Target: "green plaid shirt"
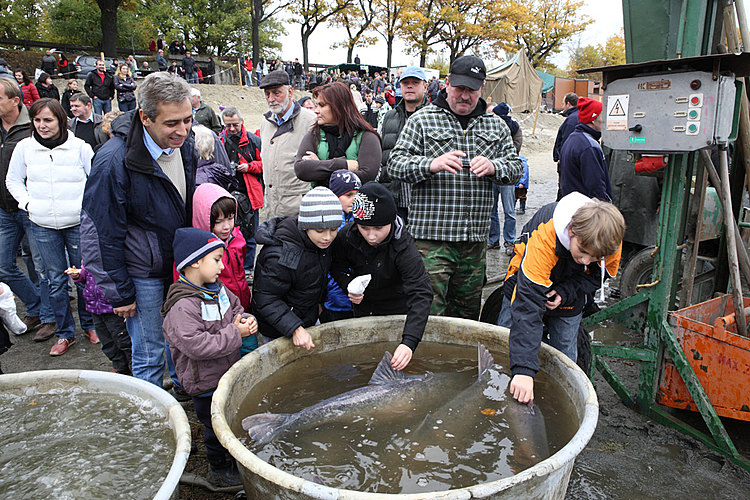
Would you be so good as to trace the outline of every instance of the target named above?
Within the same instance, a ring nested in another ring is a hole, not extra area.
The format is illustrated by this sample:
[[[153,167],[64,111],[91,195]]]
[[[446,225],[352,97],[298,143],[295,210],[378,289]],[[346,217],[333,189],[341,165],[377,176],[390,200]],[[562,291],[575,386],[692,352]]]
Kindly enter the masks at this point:
[[[473,242],[486,241],[489,233],[490,215],[493,203],[492,183],[504,185],[515,185],[522,175],[522,163],[514,147],[509,129],[503,120],[494,114],[486,114],[471,119],[467,129],[463,130],[454,114],[447,110],[430,104],[418,111],[408,119],[390,156],[387,168],[392,177],[412,184],[412,195],[409,207],[409,230],[415,239],[461,242]],[[477,156],[485,156],[495,165],[495,176],[478,177],[464,167],[458,174],[443,172],[434,174],[429,171],[429,166],[433,159],[452,150],[459,150],[466,153],[468,161]]]

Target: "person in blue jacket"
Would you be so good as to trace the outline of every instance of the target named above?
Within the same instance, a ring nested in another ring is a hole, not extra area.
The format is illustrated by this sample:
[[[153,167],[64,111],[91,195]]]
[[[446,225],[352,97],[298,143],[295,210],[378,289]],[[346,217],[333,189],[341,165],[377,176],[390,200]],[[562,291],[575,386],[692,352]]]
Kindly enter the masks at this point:
[[[98,150],[84,193],[82,208],[81,243],[84,264],[113,306],[113,312],[125,319],[132,342],[132,371],[134,376],[161,387],[164,370],[165,345],[160,308],[172,279],[173,241],[177,228],[190,226],[197,160],[195,145],[191,134],[192,114],[189,86],[185,80],[164,72],[157,72],[148,76],[137,89],[139,109],[123,114],[112,123],[113,137]],[[177,380],[171,358],[167,357],[173,380]]]
[[[608,201],[612,201],[612,191],[606,161],[599,140],[601,136],[602,120],[602,103],[592,99],[580,97],[578,101],[578,115],[579,123],[562,146],[560,161],[561,180],[560,184],[562,197],[572,192],[578,192],[588,197]]]
[[[519,208],[515,210],[517,214],[525,214],[526,208],[527,193],[529,186],[529,169],[527,160],[525,156],[519,156],[523,164],[523,171],[521,179],[515,188],[515,199],[519,204]]]

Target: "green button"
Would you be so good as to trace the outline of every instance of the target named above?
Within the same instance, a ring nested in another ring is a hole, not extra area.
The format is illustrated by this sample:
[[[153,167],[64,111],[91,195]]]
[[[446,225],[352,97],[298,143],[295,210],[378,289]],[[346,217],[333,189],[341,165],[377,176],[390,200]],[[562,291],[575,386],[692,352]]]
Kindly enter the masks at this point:
[[[698,115],[697,111],[693,110],[692,109],[689,113],[689,117],[693,119],[697,118],[698,116]]]
[[[692,124],[688,126],[688,130],[691,132],[693,132],[697,131],[697,126],[694,124]]]
[[[646,142],[646,138],[644,137],[630,137],[629,140],[630,143],[644,143]]]

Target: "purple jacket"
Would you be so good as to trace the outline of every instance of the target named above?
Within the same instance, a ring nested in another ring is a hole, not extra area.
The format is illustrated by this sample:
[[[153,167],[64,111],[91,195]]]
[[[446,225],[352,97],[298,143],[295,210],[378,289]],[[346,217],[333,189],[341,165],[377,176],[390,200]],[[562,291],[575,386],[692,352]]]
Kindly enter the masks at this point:
[[[73,282],[84,284],[83,296],[86,302],[85,309],[89,312],[93,314],[101,315],[113,312],[113,308],[104,295],[103,291],[96,283],[93,275],[82,266],[80,271],[80,275],[78,279]]]

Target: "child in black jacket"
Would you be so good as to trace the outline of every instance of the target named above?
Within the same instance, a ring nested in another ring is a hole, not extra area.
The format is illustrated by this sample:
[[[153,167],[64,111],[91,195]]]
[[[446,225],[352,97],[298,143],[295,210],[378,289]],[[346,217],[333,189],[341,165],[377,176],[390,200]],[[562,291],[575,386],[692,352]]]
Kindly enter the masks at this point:
[[[400,371],[406,367],[423,335],[433,297],[433,291],[421,257],[401,218],[396,216],[396,205],[388,189],[380,184],[372,182],[363,186],[354,198],[352,210],[354,221],[341,229],[334,244],[331,274],[343,290],[347,290],[350,283],[355,277],[370,274],[371,279],[363,294],[349,293],[355,317],[375,315],[407,314],[401,343],[393,354],[392,367]]]

